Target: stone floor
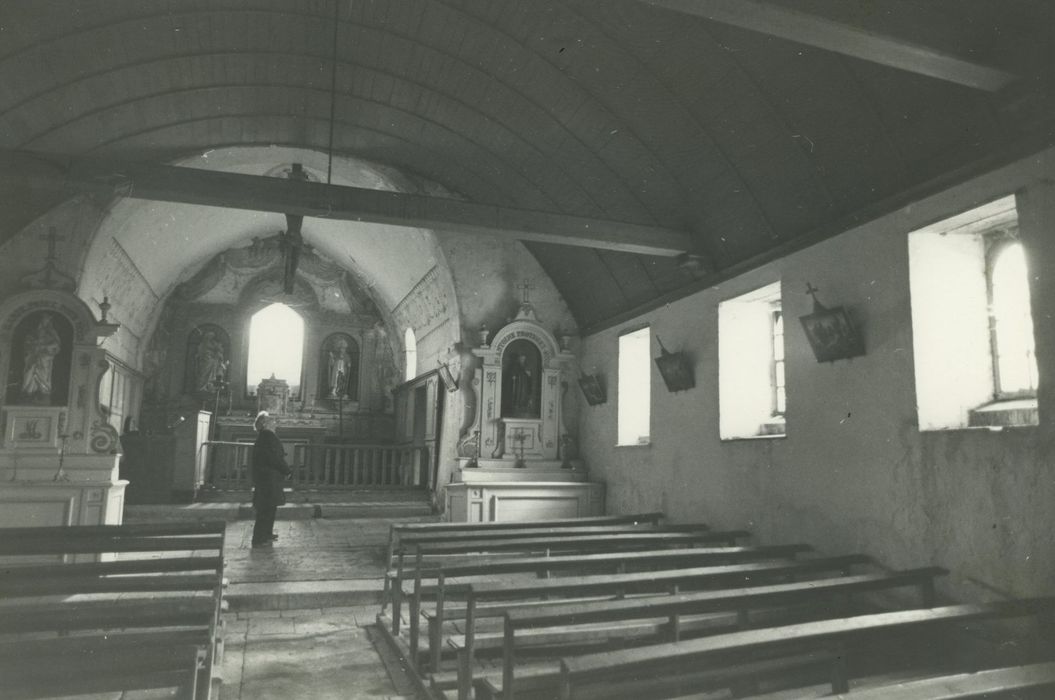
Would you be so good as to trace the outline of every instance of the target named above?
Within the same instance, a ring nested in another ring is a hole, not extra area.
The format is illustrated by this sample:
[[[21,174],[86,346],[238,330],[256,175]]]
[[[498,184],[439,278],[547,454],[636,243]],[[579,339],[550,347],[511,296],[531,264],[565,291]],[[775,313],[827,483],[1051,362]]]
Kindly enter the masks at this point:
[[[384,555],[391,520],[381,519],[345,520],[311,520],[277,521],[275,529],[280,538],[271,549],[251,549],[251,520],[228,523],[224,568],[232,590],[246,583],[266,597],[269,583],[277,589],[296,581],[309,592],[296,598],[293,609],[263,610],[232,610],[226,615],[225,652],[219,700],[306,700],[351,699],[376,700],[414,697],[411,687],[393,662],[387,665],[371,641],[370,630],[379,609],[378,603],[340,607],[323,607],[329,585],[349,581],[380,593]],[[320,594],[314,601],[309,591],[316,585]]]

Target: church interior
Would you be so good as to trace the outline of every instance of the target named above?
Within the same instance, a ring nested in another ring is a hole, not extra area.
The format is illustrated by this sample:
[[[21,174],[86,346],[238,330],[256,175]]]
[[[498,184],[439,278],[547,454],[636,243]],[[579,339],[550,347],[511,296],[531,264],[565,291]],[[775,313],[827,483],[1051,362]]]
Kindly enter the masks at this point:
[[[0,2],[0,528],[10,529],[0,562],[0,691],[33,698],[172,687],[178,697],[680,698],[767,697],[1050,697],[1055,690],[1055,473],[1055,4],[1040,0],[109,0]],[[310,532],[311,541],[370,541],[370,637],[396,683],[394,691],[272,691],[231,681],[232,653],[250,654],[236,587],[315,580],[279,565]],[[262,409],[272,415],[291,471],[274,549],[250,552],[253,422]],[[204,604],[208,644],[177,631],[157,585],[196,558],[213,567],[192,605]],[[103,623],[103,605],[77,596],[134,590],[143,598],[119,601],[122,618]],[[155,551],[169,566],[123,563],[129,552]],[[195,669],[191,681],[171,681],[174,658]],[[94,619],[73,636],[62,621]],[[68,676],[49,686],[56,658]]]

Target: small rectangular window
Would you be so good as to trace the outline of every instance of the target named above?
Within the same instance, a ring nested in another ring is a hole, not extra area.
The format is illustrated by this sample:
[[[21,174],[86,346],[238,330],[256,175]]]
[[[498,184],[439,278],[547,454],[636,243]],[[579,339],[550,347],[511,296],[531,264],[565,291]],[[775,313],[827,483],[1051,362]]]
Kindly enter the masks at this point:
[[[719,303],[719,380],[720,436],[723,440],[759,437],[780,437],[786,434],[784,416],[786,412],[784,325],[781,307],[780,283],[776,282],[752,292]]]
[[[648,444],[650,440],[650,406],[651,384],[650,331],[648,326],[619,336],[618,352],[618,445],[637,445]]]

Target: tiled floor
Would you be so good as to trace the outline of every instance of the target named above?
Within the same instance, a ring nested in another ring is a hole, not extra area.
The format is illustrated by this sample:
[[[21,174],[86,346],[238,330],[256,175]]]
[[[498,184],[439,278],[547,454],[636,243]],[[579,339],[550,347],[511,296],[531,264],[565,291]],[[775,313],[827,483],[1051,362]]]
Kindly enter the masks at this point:
[[[225,652],[220,700],[347,700],[379,700],[413,695],[401,677],[391,678],[364,626],[374,623],[378,605],[349,607],[231,612],[226,615]],[[252,521],[229,522],[225,552],[225,573],[231,584],[300,581],[328,582],[352,579],[375,580],[380,590],[390,520],[318,520],[278,521],[274,530],[280,537],[271,549],[250,548]]]
[[[350,608],[333,608],[239,613],[227,621],[225,636],[226,644],[220,700],[285,700],[289,699],[334,700],[356,699],[385,700],[404,696],[387,671],[363,626],[372,623],[377,611],[375,606]]]

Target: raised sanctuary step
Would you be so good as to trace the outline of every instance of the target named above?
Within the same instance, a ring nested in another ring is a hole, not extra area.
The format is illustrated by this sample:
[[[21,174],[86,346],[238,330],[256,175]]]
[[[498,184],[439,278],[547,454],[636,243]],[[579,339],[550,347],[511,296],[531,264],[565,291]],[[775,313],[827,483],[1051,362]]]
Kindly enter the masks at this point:
[[[286,489],[287,504],[278,508],[275,520],[390,518],[415,518],[432,516],[432,508],[427,492],[403,489],[379,489],[358,491],[296,490]],[[189,504],[125,505],[125,520],[129,522],[146,522],[200,520],[252,520],[254,516],[251,504],[252,496],[249,490],[203,490],[199,501]]]

